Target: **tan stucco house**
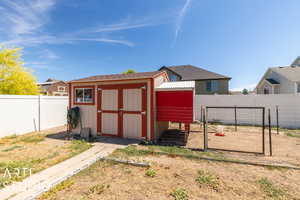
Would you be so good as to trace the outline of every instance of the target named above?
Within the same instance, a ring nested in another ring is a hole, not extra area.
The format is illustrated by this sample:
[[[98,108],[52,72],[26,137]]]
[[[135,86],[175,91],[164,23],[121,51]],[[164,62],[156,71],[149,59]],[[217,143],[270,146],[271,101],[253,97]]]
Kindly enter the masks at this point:
[[[196,94],[229,94],[229,82],[231,78],[217,73],[208,71],[204,69],[191,65],[180,65],[178,66],[164,66],[159,69],[161,71],[165,71],[168,75],[170,81],[195,81],[195,90]]]
[[[50,78],[45,81],[46,82],[38,83],[38,85],[40,88],[40,93],[44,95],[51,96],[68,96],[68,85],[66,82],[59,80],[55,80]]]

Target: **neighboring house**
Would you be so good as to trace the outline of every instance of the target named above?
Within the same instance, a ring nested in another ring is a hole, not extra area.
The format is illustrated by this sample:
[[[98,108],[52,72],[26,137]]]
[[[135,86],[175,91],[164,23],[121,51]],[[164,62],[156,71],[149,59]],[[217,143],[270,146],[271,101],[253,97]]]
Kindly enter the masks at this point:
[[[255,90],[257,94],[295,94],[300,93],[300,58],[298,57],[292,64],[291,66],[281,67],[273,67],[268,69],[258,84]]]
[[[66,82],[49,78],[49,79],[42,83],[38,83],[38,85],[40,88],[40,90],[41,94],[51,96],[68,96],[68,85]]]
[[[179,66],[164,66],[159,69],[159,71],[166,71],[168,75],[170,81],[195,81],[195,90],[196,94],[229,94],[229,80],[232,78],[212,72],[206,70],[192,65],[181,65]]]

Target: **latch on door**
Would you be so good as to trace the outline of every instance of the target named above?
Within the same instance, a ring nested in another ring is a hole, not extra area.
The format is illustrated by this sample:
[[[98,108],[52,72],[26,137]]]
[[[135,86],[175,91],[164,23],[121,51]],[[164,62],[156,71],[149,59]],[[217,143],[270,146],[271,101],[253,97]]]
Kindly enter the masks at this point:
[[[140,113],[143,115],[145,115],[147,113],[144,111]]]
[[[99,110],[96,112],[100,113],[103,111]]]

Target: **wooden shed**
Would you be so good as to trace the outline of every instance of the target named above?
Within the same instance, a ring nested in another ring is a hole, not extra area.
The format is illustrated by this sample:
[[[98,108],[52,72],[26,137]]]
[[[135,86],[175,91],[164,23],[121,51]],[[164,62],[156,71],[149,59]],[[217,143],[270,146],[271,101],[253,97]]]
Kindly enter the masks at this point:
[[[69,108],[77,106],[80,108],[82,127],[86,128],[90,128],[93,135],[115,136],[119,137],[154,140],[158,137],[155,107],[156,100],[155,88],[159,87],[164,82],[168,81],[167,73],[160,71],[156,71],[152,72],[147,72],[127,74],[102,75],[89,77],[71,81],[69,83]],[[80,132],[80,125],[71,131],[76,133]]]

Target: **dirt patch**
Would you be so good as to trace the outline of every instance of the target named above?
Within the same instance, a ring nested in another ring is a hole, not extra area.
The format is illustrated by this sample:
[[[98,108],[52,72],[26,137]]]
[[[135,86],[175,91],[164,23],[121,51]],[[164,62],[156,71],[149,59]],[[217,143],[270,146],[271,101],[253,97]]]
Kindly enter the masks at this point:
[[[268,131],[266,128],[265,133],[265,144],[266,156],[250,153],[239,153],[227,151],[222,151],[226,157],[230,157],[234,159],[249,161],[257,161],[262,162],[268,164],[284,164],[289,165],[300,166],[300,138],[291,136],[288,135],[292,133],[295,135],[300,132],[295,130],[281,130],[279,136],[273,128],[272,133],[273,155],[272,157],[268,156],[270,152],[269,151],[269,142]],[[208,143],[210,148],[213,148],[229,150],[234,150],[248,152],[262,152],[262,127],[239,126],[236,133],[233,126],[224,126],[225,137],[214,135],[217,131],[217,125],[210,125],[208,133]],[[203,131],[200,125],[192,125],[191,130],[186,147],[191,148],[198,148],[203,149]]]
[[[272,170],[262,167],[204,161],[199,161],[176,157],[146,155],[139,157],[151,163],[151,174],[148,170],[150,169],[108,162],[98,162],[91,167],[81,172],[69,180],[74,183],[67,188],[56,192],[50,196],[41,199],[118,199],[126,200],[159,199],[175,199],[176,195],[188,197],[184,199],[252,199],[266,199],[270,198],[277,199],[296,199],[300,194],[298,182],[300,175],[298,171],[290,170]],[[272,189],[281,192],[275,197],[269,195]]]
[[[80,141],[71,141],[65,139],[66,133],[66,127],[57,127],[59,128],[50,129],[45,131],[26,134],[25,135],[15,136],[15,135],[7,137],[0,139],[0,188],[5,186],[3,185],[8,184],[14,181],[19,181],[25,178],[30,175],[30,171],[21,171],[25,168],[30,168],[32,173],[35,173],[42,170],[47,168],[67,159],[84,151],[91,147],[91,145],[87,143]],[[20,169],[20,174],[16,174],[16,169]],[[11,178],[7,173],[7,168],[11,174]]]

